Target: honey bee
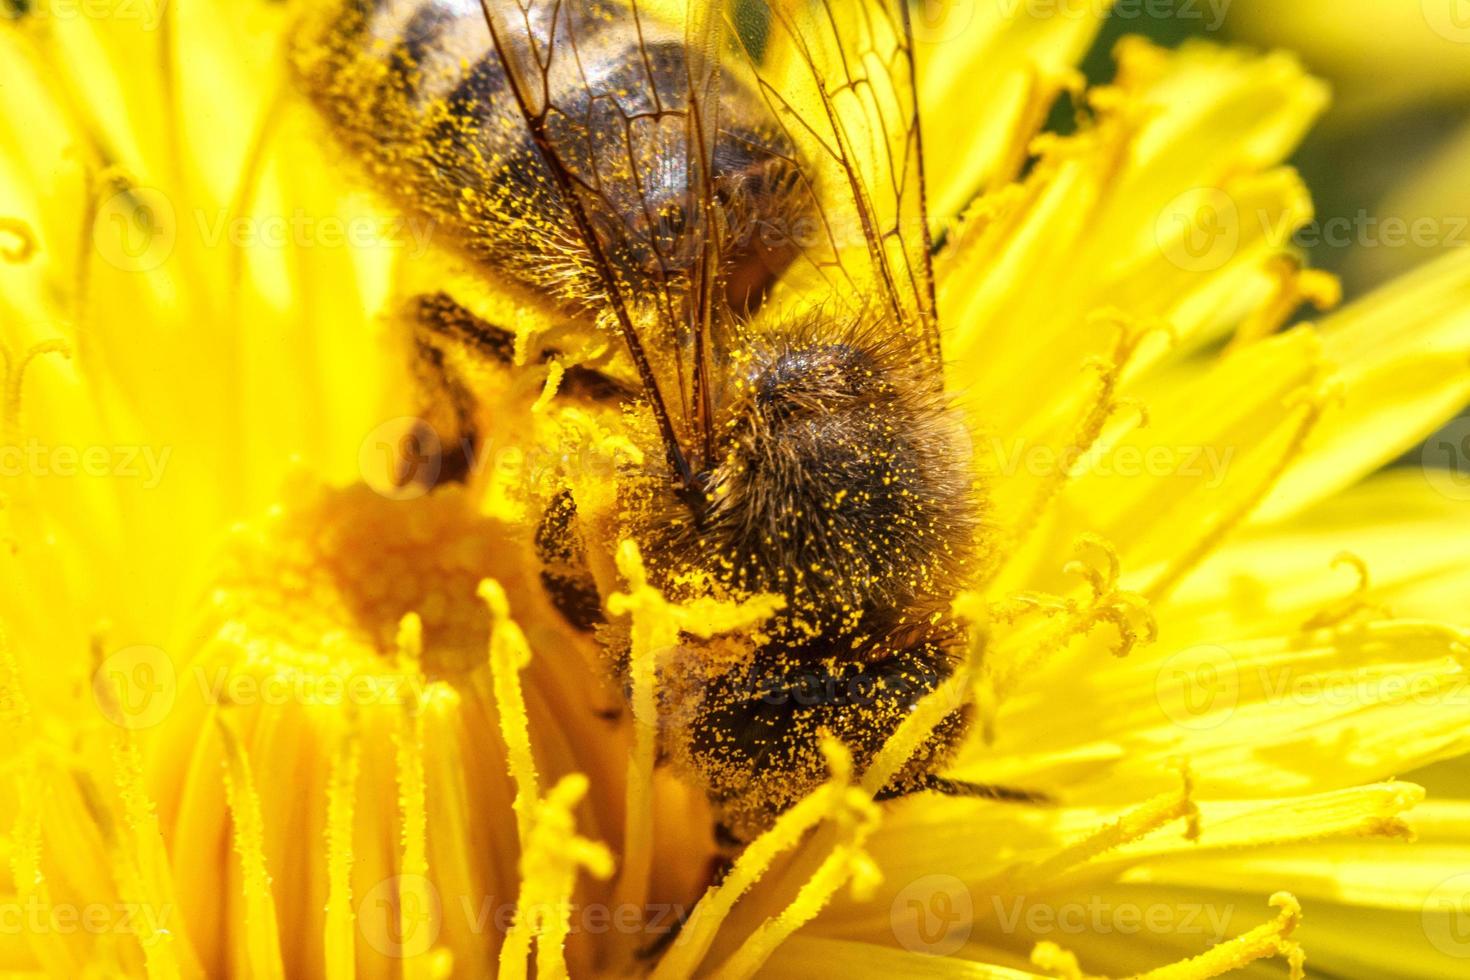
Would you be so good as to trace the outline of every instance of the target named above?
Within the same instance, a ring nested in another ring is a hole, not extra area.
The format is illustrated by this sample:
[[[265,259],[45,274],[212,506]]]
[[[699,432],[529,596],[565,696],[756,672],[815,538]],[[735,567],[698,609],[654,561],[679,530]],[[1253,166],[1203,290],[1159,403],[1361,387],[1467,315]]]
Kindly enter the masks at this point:
[[[568,395],[622,402],[647,426],[657,470],[626,474],[619,531],[636,539],[667,594],[779,595],[786,605],[738,655],[689,638],[661,667],[661,754],[709,796],[727,841],[746,842],[826,778],[821,737],[841,738],[861,772],[913,707],[954,673],[964,641],[948,610],[957,589],[983,556],[982,496],[964,430],[944,396],[909,10],[902,0],[542,0],[345,0],[308,28],[293,62],[311,100],[392,200],[448,229],[457,250],[488,277],[517,284],[532,301],[618,335],[631,382],[587,369]],[[613,545],[584,528],[569,490],[548,504],[535,537],[548,595],[572,624],[604,638],[615,675],[627,671],[626,636],[603,619],[604,597],[587,568],[589,553]],[[453,342],[508,361],[511,334],[436,293],[412,302],[430,411],[471,430],[473,393],[448,373],[442,345]],[[886,799],[924,790],[1005,800],[1034,799],[1028,792],[961,782],[938,774],[969,727],[968,709],[957,708],[879,796]]]

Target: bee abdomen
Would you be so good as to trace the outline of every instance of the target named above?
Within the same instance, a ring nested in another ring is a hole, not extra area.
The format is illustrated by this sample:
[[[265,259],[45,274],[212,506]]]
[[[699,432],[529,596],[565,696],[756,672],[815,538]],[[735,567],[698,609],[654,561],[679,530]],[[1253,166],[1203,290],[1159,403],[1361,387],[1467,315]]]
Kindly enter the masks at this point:
[[[335,12],[303,24],[297,35],[293,62],[306,92],[338,136],[368,168],[382,192],[432,220],[437,237],[529,285],[551,287],[576,274],[577,258],[568,254],[563,206],[516,103],[479,0],[345,0]],[[599,16],[578,15],[579,43],[593,47],[607,43]],[[514,51],[524,52],[531,41],[524,35],[512,39]],[[549,26],[532,23],[530,30],[546,32]]]

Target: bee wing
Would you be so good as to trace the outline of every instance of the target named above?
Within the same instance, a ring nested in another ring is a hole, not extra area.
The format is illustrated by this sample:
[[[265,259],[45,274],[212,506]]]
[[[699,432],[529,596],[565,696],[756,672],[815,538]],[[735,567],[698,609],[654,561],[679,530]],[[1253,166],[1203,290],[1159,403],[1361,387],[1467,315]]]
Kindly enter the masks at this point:
[[[625,343],[655,416],[675,475],[689,489],[695,484],[691,459],[714,452],[711,388],[717,326],[727,321],[721,284],[729,231],[716,200],[715,158],[719,141],[726,20],[720,4],[699,0],[479,0],[493,45],[519,112],[573,221],[568,232],[584,245],[606,298],[606,313]]]
[[[509,92],[569,216],[572,226],[561,231],[582,243],[607,303],[603,315],[622,337],[652,409],[676,479],[689,489],[695,484],[687,441],[708,420],[698,407],[706,373],[693,367],[706,358],[710,291],[696,288],[709,275],[711,246],[689,228],[707,221],[710,149],[717,126],[706,122],[698,106],[717,103],[718,71],[711,40],[698,54],[687,54],[688,30],[652,16],[635,0],[479,0]],[[697,255],[675,255],[694,241]]]
[[[912,28],[907,0],[738,0],[732,6],[733,36],[778,121],[799,151],[815,202],[817,227],[799,236],[808,278],[820,277],[828,281],[832,299],[879,297],[896,324],[938,365],[941,355],[932,267]]]

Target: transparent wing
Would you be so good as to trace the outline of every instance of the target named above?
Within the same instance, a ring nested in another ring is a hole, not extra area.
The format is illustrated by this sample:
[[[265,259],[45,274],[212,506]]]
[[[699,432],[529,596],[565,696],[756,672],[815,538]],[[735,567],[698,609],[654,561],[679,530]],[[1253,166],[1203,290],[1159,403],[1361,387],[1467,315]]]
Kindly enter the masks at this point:
[[[482,8],[505,89],[525,125],[567,214],[566,233],[580,242],[604,295],[589,298],[623,339],[654,412],[676,477],[690,488],[694,483],[688,447],[693,430],[702,425],[693,364],[706,344],[693,335],[710,318],[695,306],[708,303],[708,291],[700,287],[710,263],[707,196],[706,135],[694,101],[710,100],[713,71],[710,58],[691,58],[684,26],[649,17],[632,0],[483,0]]]
[[[910,27],[902,0],[480,0],[500,77],[487,77],[487,86],[512,103],[567,214],[563,233],[581,242],[601,293],[592,304],[625,342],[657,420],[676,476],[692,491],[715,449],[710,391],[734,322],[752,314],[778,278],[812,286],[804,295],[880,313],[895,332],[911,335],[918,349],[939,358]]]
[[[793,271],[798,288],[825,279],[832,298],[879,306],[938,364],[941,351],[936,316],[912,33],[906,0],[736,0],[731,7],[731,36],[777,121],[797,150],[815,202],[814,222],[800,230],[801,260]]]

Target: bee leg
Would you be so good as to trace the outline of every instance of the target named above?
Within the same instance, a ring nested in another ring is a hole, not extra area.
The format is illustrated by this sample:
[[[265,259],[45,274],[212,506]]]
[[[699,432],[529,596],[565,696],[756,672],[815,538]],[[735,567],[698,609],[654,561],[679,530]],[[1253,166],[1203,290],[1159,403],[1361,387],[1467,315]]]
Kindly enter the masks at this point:
[[[473,474],[479,439],[475,421],[476,400],[468,384],[453,364],[455,356],[466,356],[510,365],[514,355],[514,334],[475,317],[444,293],[414,297],[405,313],[412,329],[413,367],[423,407],[421,432],[416,433],[418,454],[399,468],[400,484],[466,482]]]
[[[933,792],[955,797],[985,799],[1001,802],[1040,805],[1053,805],[1056,801],[1045,794],[1022,789],[952,779],[932,774],[921,774],[904,781],[901,785],[890,785],[874,796],[875,800],[882,801],[896,799],[919,792]]]
[[[717,846],[725,853],[737,853],[744,847],[745,843],[733,830],[730,826],[720,820],[714,824],[714,835]]]
[[[685,920],[681,917],[676,919],[652,941],[646,945],[638,949],[635,955],[639,960],[647,962],[656,962],[674,943],[682,930]]]
[[[410,301],[404,313],[411,327],[414,368],[423,407],[423,424],[415,434],[413,449],[438,447],[431,453],[426,449],[400,465],[400,487],[415,482],[431,485],[447,482],[466,482],[475,475],[480,435],[476,426],[477,402],[472,389],[455,363],[462,361],[498,364],[509,367],[515,363],[515,333],[477,317],[445,293],[419,295]],[[622,383],[590,367],[574,365],[566,368],[557,397],[607,404],[619,404],[632,394]],[[558,354],[553,348],[540,352],[542,362]]]
[[[674,918],[672,922],[660,936],[637,952],[637,957],[644,961],[656,961],[677,940],[687,920],[686,916],[681,913]],[[707,872],[706,891],[721,884],[733,866],[733,859],[725,854],[718,854],[711,857]],[[716,836],[719,837],[722,825],[716,824]]]
[[[440,484],[466,482],[471,474],[478,439],[473,421],[474,401],[468,389],[449,367],[443,350],[435,345],[424,330],[417,330],[414,339],[414,370],[424,407],[416,430],[412,435],[414,442],[404,453],[395,476],[398,487],[420,482],[430,488]]]
[[[592,632],[605,621],[602,611],[602,598],[587,564],[586,550],[577,520],[576,503],[570,490],[563,489],[554,496],[545,508],[536,532],[535,545],[538,559],[542,566],[541,581],[548,598],[570,625],[582,632]]]

